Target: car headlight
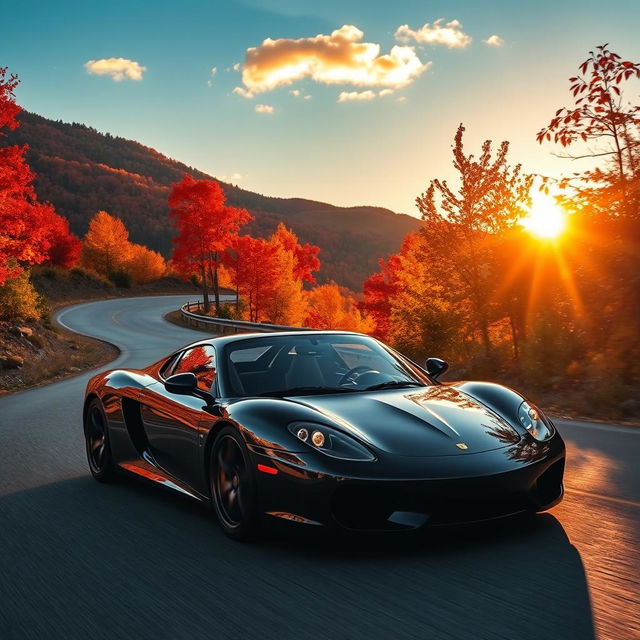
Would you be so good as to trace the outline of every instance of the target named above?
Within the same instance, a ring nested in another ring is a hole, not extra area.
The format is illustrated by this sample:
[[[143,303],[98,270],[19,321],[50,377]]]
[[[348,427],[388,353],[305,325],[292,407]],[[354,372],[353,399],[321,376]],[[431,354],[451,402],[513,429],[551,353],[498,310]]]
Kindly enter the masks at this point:
[[[542,412],[536,407],[525,400],[520,406],[518,410],[518,418],[520,423],[536,440],[543,441],[547,439],[553,435],[553,431],[544,418]]]
[[[375,460],[374,454],[362,444],[353,438],[333,428],[319,424],[303,422],[294,422],[287,427],[291,433],[310,447],[323,453],[328,456],[344,460],[361,461],[371,461]]]

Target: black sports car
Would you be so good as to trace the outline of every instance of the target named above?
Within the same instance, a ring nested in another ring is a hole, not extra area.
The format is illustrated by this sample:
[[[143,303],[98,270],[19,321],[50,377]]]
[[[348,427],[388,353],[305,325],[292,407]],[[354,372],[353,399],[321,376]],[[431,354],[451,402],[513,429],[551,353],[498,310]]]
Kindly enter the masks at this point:
[[[223,530],[234,538],[247,538],[256,531],[263,519],[276,518],[312,526],[374,531],[417,529],[427,526],[483,520],[529,511],[546,511],[562,499],[565,445],[550,420],[520,394],[506,387],[486,382],[441,383],[436,378],[448,368],[442,360],[430,357],[423,368],[369,336],[337,331],[297,331],[217,337],[194,343],[142,370],[114,370],[94,376],[87,385],[84,409],[84,428],[89,465],[95,479],[106,482],[120,468],[205,502],[211,502]]]

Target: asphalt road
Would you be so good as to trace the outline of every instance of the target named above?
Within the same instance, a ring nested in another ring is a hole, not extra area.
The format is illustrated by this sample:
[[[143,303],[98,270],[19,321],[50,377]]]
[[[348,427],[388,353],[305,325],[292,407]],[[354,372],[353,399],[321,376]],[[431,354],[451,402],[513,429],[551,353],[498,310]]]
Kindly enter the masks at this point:
[[[439,532],[418,540],[401,537],[334,539],[275,530],[257,545],[234,544],[219,531],[206,508],[133,480],[103,486],[90,479],[85,458],[81,425],[82,393],[90,373],[33,390],[0,398],[0,639],[226,639],[341,638],[492,639],[639,639],[640,513],[640,429],[559,420],[568,447],[567,494],[563,504],[529,522],[504,522],[500,525]],[[202,335],[167,323],[161,317],[184,300],[181,296],[112,300],[75,306],[62,311],[60,321],[73,330],[109,340],[121,347],[121,356],[109,366],[141,366]]]

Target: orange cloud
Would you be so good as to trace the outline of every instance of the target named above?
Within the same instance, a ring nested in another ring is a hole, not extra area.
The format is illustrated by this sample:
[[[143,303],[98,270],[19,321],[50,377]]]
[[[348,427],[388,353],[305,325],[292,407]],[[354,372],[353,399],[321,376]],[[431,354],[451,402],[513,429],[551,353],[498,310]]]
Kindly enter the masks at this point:
[[[141,81],[146,68],[137,62],[123,58],[106,58],[108,59],[90,60],[84,65],[89,73],[99,75],[110,75],[114,81],[119,82],[125,79],[136,81]]]
[[[324,84],[348,84],[358,86],[385,87],[395,89],[409,84],[429,67],[430,63],[423,64],[412,47],[395,45],[388,54],[380,55],[380,44],[362,42],[364,33],[353,25],[345,25],[328,35],[321,34],[308,38],[275,40],[268,38],[258,47],[247,49],[242,75],[244,87],[236,87],[233,92],[248,98],[258,93],[286,85],[307,77]]]
[[[395,38],[402,42],[406,42],[413,40],[419,43],[440,44],[452,48],[463,48],[471,44],[472,38],[462,30],[462,25],[457,19],[444,24],[442,18],[437,20],[432,24],[426,23],[421,27],[416,30],[411,29],[408,25],[402,25],[395,31]]]

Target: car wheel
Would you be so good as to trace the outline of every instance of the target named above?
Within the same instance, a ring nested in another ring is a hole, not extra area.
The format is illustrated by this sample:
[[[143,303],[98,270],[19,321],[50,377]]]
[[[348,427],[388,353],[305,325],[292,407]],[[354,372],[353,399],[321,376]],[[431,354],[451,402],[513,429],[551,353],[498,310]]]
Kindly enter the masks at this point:
[[[114,479],[115,473],[112,457],[106,416],[102,404],[97,398],[90,402],[85,413],[85,420],[84,429],[87,455],[90,471],[94,478],[101,482],[107,482]]]
[[[241,437],[233,427],[224,427],[217,436],[211,451],[210,466],[210,484],[213,507],[221,527],[228,536],[237,540],[248,540],[256,535],[258,527],[258,515],[255,479],[247,447]]]

